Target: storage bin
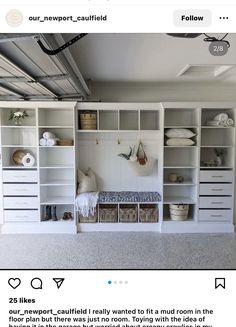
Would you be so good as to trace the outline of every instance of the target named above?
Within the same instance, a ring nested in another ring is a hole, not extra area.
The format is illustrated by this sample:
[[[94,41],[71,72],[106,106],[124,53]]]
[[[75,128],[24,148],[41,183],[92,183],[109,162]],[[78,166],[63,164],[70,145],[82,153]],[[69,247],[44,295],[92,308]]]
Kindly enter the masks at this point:
[[[138,220],[138,206],[135,204],[120,204],[119,211],[119,221],[123,223],[130,223],[137,222]]]
[[[93,214],[95,215],[90,215],[87,217],[82,216],[84,215],[78,214],[78,222],[81,223],[97,223],[98,221],[98,216],[97,211]]]
[[[116,204],[102,204],[104,205],[99,205],[99,221],[102,223],[114,223],[118,221],[118,205]]]
[[[148,222],[157,222],[158,220],[158,206],[155,204],[140,204],[139,211],[139,221],[143,223]]]
[[[85,130],[96,130],[97,128],[97,113],[93,111],[88,111],[79,114],[80,120],[80,129]]]
[[[188,216],[189,206],[188,204],[170,204],[169,206],[170,214],[170,218],[173,220],[178,221],[182,221],[187,220]]]

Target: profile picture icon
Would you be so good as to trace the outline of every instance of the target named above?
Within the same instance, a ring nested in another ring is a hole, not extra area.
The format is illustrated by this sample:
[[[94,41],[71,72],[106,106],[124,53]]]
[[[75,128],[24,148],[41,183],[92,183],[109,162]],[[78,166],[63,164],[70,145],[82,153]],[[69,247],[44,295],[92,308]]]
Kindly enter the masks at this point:
[[[6,15],[6,21],[9,26],[13,27],[17,27],[21,25],[23,21],[23,15],[20,11],[16,9],[11,9],[13,10],[8,11]]]

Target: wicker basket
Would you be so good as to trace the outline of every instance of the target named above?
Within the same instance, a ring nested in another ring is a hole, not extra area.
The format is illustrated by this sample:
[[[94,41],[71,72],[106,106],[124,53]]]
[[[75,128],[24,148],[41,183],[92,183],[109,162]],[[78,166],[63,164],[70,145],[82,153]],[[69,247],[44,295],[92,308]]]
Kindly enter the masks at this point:
[[[102,204],[104,205],[99,205],[99,221],[102,223],[116,223],[118,220],[118,205],[116,204]]]
[[[187,220],[188,216],[189,206],[188,204],[170,204],[169,206],[170,214],[170,218],[173,220],[178,221],[182,221]]]
[[[137,222],[138,220],[138,206],[133,204],[121,204],[119,210],[119,221],[123,223],[130,223]]]
[[[57,141],[57,144],[60,146],[73,146],[73,139],[61,139]]]
[[[90,215],[87,217],[85,217],[80,214],[78,214],[78,222],[81,223],[97,223],[98,221],[97,209],[94,215]]]
[[[85,130],[96,130],[97,128],[97,113],[92,111],[90,111],[86,112],[80,113],[80,129]]]
[[[144,223],[153,222],[157,222],[158,220],[158,206],[155,204],[140,204],[139,213],[139,218],[140,222]]]

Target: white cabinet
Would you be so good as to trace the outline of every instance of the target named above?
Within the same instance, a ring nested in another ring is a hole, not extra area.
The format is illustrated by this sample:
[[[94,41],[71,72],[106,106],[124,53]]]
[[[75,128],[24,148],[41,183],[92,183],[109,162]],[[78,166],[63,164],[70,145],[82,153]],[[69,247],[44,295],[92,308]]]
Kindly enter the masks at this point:
[[[217,195],[215,196],[224,195],[232,195],[233,190],[232,185],[233,184],[221,184],[217,183],[213,184],[212,183],[208,184],[202,184],[201,182],[200,187],[200,196],[205,195]]]
[[[219,209],[221,210],[199,210],[199,221],[202,222],[232,222],[232,210],[228,209],[229,210],[225,210]]]
[[[233,180],[233,173],[230,169],[230,171],[218,170],[201,170],[200,173],[200,182],[210,182],[215,183],[220,182],[218,183],[225,182],[230,182],[230,184]]]
[[[76,183],[75,172],[75,150],[74,143],[75,137],[74,114],[75,102],[70,102],[62,103],[61,102],[33,102],[29,103],[21,102],[2,102],[0,108],[0,119],[1,117],[0,133],[2,161],[1,171],[2,181],[1,186],[2,194],[1,198],[3,210],[3,223],[2,232],[17,231],[25,232],[76,233],[76,223],[74,219],[67,220],[62,220],[65,212],[70,212],[73,218],[75,214],[74,209],[75,187]],[[25,167],[21,165],[17,165],[13,160],[13,153],[17,150],[22,150],[33,155],[35,159],[35,163],[33,167]],[[10,112],[16,110],[26,110],[29,116],[25,118],[20,126],[15,125],[9,118]],[[49,132],[54,134],[61,141],[53,146],[40,146],[40,140],[44,132]],[[46,206],[50,206],[52,213],[52,208],[56,208],[58,221],[54,222],[44,222]],[[50,223],[55,223],[53,229]]]

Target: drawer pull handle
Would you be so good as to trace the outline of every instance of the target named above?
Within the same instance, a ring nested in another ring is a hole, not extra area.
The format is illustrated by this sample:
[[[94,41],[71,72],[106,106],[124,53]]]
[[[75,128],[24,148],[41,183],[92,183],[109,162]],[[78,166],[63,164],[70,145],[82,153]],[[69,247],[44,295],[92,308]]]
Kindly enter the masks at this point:
[[[223,178],[225,176],[219,176],[216,175],[212,176],[212,178]]]
[[[223,189],[212,189],[212,191],[223,191]]]
[[[19,192],[24,191],[29,191],[26,189],[14,189]]]
[[[216,202],[211,202],[211,204],[223,204],[225,202],[218,202],[214,201]]]
[[[18,178],[27,178],[27,176],[25,175],[15,175],[17,176],[12,176],[17,179]]]
[[[27,205],[29,203],[25,202],[16,202],[16,205]]]
[[[211,217],[223,217],[223,215],[213,215],[212,213]]]
[[[17,215],[16,218],[28,218],[28,216],[24,215],[25,216]]]

